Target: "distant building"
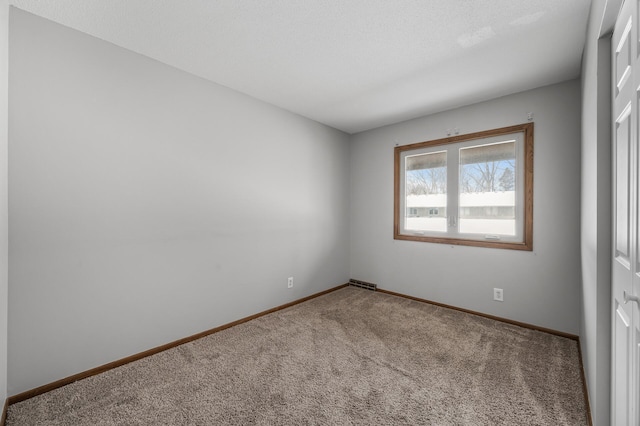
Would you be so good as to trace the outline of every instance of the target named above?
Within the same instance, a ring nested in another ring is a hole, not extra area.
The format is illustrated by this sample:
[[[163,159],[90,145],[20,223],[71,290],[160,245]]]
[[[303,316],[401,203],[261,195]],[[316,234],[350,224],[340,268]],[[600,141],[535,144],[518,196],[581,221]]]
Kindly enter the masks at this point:
[[[490,192],[462,193],[460,196],[460,217],[468,219],[494,217],[492,218],[511,219],[515,219],[515,191],[504,191],[502,192]],[[430,194],[428,195],[408,195],[406,201],[407,217],[446,217],[446,194]]]

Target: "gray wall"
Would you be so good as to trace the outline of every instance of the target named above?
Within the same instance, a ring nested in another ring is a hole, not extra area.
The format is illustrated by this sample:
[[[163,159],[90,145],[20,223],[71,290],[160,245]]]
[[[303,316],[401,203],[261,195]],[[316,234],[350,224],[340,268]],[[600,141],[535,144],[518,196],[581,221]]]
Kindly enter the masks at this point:
[[[351,277],[376,283],[385,289],[573,334],[579,333],[580,297],[579,209],[580,203],[580,82],[575,80],[481,103],[365,132],[351,138]],[[393,146],[446,137],[446,130],[458,127],[461,134],[527,122],[527,112],[533,112],[535,124],[534,151],[534,252],[467,247],[393,240]],[[494,287],[504,288],[504,303],[492,301]]]
[[[7,162],[8,153],[7,149],[8,139],[8,58],[8,3],[4,0],[0,0],[0,122],[0,404],[4,404],[7,394],[7,316],[8,304],[7,300],[8,294],[8,229]]]
[[[592,4],[583,59],[582,74],[582,188],[581,205],[582,309],[580,332],[584,365],[594,425],[608,425],[610,420],[611,288],[611,194],[612,190],[611,171],[611,83],[610,79],[611,61],[610,32],[623,0],[594,0]]]
[[[349,276],[379,283],[383,288],[573,333],[580,332],[595,425],[607,424],[609,412],[609,327],[610,169],[606,97],[608,57],[599,38],[606,0],[594,0],[583,64],[582,158],[580,163],[579,89],[577,81],[556,85],[386,127],[353,136],[349,163],[348,136],[132,53],[12,8],[10,176],[11,252],[9,334],[9,394],[14,394],[137,352],[345,282]],[[394,241],[392,237],[393,149],[395,145],[443,137],[447,128],[459,127],[462,133],[524,122],[528,111],[534,112],[536,125],[534,253]],[[6,134],[7,104],[0,105],[0,399],[6,396],[7,313]],[[0,0],[0,100],[7,89],[7,2]],[[349,177],[351,181],[351,272],[348,253]],[[505,303],[490,300],[493,286],[505,288]],[[582,235],[582,299],[577,236]],[[286,276],[296,278],[294,290],[286,290]],[[553,204],[562,203],[563,216],[553,215]],[[582,170],[582,200],[578,199],[580,166]]]
[[[9,260],[8,393],[12,395],[121,358],[347,282],[349,269],[349,152],[347,135],[115,46],[15,9],[11,9],[9,176]],[[294,289],[287,289],[287,276],[295,276]]]

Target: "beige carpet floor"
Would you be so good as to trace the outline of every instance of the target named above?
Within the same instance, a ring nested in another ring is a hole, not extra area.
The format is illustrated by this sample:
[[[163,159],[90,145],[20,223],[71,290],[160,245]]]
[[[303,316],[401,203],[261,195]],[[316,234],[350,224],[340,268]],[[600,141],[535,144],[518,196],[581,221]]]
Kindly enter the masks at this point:
[[[347,287],[328,294],[50,392],[9,407],[7,425],[397,425],[587,425],[579,362],[577,343],[572,340],[402,298],[352,287]]]

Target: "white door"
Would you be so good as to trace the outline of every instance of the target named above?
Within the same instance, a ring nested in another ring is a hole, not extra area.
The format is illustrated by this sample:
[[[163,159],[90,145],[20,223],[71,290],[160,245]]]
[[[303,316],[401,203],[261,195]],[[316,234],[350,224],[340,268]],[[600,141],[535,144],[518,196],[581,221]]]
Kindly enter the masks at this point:
[[[640,79],[640,67],[638,63],[639,43],[638,24],[638,0],[625,0],[616,23],[612,40],[613,82],[613,203],[614,211],[612,285],[613,318],[612,343],[612,425],[640,425],[638,402],[640,396],[638,375],[640,334],[638,325],[640,318],[637,296],[640,292],[640,252],[638,248],[639,236],[638,191],[640,187],[638,180],[638,103]]]

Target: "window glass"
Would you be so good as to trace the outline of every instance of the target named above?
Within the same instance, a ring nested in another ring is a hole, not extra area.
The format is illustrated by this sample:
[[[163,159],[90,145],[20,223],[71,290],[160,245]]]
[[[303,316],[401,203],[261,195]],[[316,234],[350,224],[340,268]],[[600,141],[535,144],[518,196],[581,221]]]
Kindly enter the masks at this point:
[[[459,216],[459,233],[484,234],[491,238],[500,235],[516,236],[516,179],[517,175],[516,164],[516,142],[512,141],[468,147],[459,149],[460,173]]]
[[[447,228],[446,214],[447,200],[447,155],[445,151],[406,156],[405,193],[405,229],[417,232],[426,231],[446,232]]]
[[[533,123],[524,124],[396,147],[394,151],[394,239],[526,250],[533,250]]]

